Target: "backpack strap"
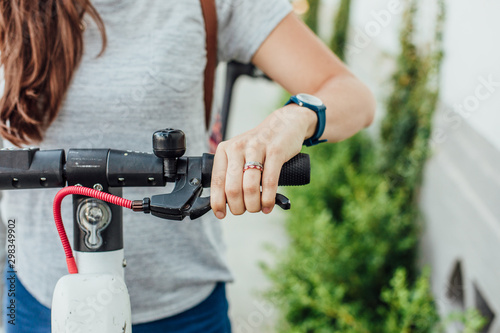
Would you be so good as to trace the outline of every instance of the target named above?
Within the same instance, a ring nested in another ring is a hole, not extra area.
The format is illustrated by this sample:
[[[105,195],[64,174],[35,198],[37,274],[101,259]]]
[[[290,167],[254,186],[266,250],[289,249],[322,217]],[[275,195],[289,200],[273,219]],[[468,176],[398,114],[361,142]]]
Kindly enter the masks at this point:
[[[211,119],[211,112],[215,77],[215,73],[217,62],[217,13],[215,0],[200,0],[205,23],[206,37],[206,43],[207,61],[204,76],[204,90],[205,116],[206,128],[208,129]]]

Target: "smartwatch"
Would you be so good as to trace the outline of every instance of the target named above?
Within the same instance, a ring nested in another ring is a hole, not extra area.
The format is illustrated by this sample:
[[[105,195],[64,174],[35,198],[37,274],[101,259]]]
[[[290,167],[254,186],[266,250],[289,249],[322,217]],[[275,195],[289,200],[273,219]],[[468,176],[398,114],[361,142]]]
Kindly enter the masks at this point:
[[[302,107],[308,108],[317,114],[318,119],[315,131],[312,137],[304,141],[303,145],[308,146],[313,146],[328,140],[318,140],[323,134],[325,128],[326,122],[326,114],[325,116],[326,107],[320,99],[314,96],[307,94],[302,93],[291,97],[289,101],[284,106],[294,103]]]

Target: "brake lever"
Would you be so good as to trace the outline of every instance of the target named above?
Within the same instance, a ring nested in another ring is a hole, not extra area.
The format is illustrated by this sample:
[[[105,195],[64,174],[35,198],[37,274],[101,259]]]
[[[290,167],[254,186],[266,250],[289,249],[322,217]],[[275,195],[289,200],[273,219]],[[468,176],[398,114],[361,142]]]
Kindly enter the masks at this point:
[[[276,195],[275,204],[277,205],[284,210],[290,210],[291,206],[291,203],[289,199],[285,196],[281,194],[277,193]]]
[[[202,158],[198,157],[193,157],[189,158],[179,158],[177,162],[177,173],[174,190],[171,193],[152,196],[150,202],[149,209],[152,215],[165,219],[178,220],[182,220],[186,217],[190,217],[191,219],[195,219],[205,214],[211,209],[210,204],[210,197],[201,197],[203,191],[202,180]]]

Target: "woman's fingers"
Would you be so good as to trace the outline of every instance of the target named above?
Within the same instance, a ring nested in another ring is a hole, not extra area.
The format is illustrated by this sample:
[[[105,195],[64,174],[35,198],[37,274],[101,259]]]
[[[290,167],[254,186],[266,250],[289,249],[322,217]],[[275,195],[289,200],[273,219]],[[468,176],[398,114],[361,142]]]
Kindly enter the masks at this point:
[[[304,135],[298,123],[290,123],[279,131],[269,130],[271,122],[276,117],[270,116],[258,127],[220,144],[215,155],[212,179],[211,201],[212,209],[218,218],[223,218],[226,214],[226,202],[233,215],[241,215],[247,210],[252,213],[259,212],[270,213],[274,207],[280,172],[284,162],[299,152]],[[258,166],[244,171],[247,162]]]
[[[227,156],[222,144],[218,148],[216,153],[214,157],[214,161],[212,173],[210,196],[211,196],[211,206],[213,211],[217,218],[221,219],[226,216],[226,196],[225,189],[226,179],[226,175],[228,167],[228,161]]]
[[[261,166],[264,164],[264,160],[265,156],[263,150],[250,149],[245,155],[245,165],[249,164],[249,168],[245,171],[243,175],[243,193],[244,203],[246,208],[249,212],[254,213],[261,211],[261,191],[260,187],[261,181],[262,170]]]
[[[281,153],[271,153],[266,154],[266,162],[264,168],[262,176],[262,184],[261,207],[263,212],[267,214],[273,210],[275,203],[275,199],[277,191],[279,177],[283,163],[284,163],[283,157]]]
[[[228,163],[228,166],[226,174],[226,180],[225,187],[226,199],[229,207],[233,215],[242,215],[245,211],[245,207],[243,199],[243,193],[242,182],[243,174],[244,156],[241,150],[237,149],[230,149],[232,150],[226,151]]]

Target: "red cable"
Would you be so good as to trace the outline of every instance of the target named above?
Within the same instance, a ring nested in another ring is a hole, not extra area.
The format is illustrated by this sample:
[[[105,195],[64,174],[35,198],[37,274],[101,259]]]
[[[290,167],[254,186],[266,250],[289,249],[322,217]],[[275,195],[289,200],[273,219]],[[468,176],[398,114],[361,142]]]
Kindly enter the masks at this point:
[[[53,212],[57,230],[59,234],[64,250],[69,273],[74,274],[78,273],[77,266],[73,254],[71,246],[68,240],[66,232],[62,221],[61,212],[61,203],[65,196],[72,194],[91,197],[117,205],[122,207],[132,209],[132,201],[111,194],[80,186],[70,186],[62,189],[56,195],[53,204]]]

